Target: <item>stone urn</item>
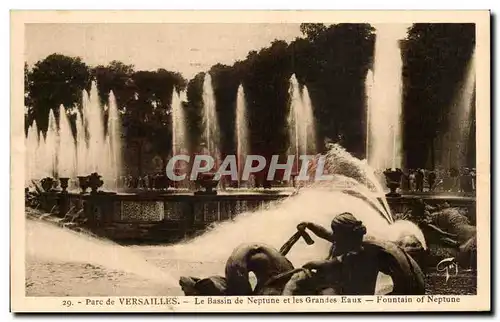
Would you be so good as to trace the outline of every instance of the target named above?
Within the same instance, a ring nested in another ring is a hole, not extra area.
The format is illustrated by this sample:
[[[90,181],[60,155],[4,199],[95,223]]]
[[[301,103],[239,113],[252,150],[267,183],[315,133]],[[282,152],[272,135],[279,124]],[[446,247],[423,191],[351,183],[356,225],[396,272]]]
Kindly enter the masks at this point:
[[[81,193],[84,194],[89,186],[89,183],[88,176],[78,176],[77,179],[78,177],[79,186],[81,190]]]
[[[210,172],[206,173],[203,173],[199,174],[196,183],[205,189],[204,191],[200,191],[194,192],[197,194],[217,194],[217,192],[213,189],[217,186],[219,182],[220,181],[215,179],[215,173],[211,173]]]
[[[386,194],[386,196],[391,197],[399,197],[402,195],[396,191],[400,186],[403,173],[401,169],[388,169],[384,171],[384,174],[386,178],[386,184],[387,186],[390,190],[390,192]]]
[[[55,184],[55,180],[54,179],[50,177],[46,177],[41,180],[41,185],[44,191],[48,192],[53,190]]]
[[[62,192],[67,192],[68,185],[69,179],[70,178],[59,178],[60,184],[60,186],[62,190]]]
[[[103,186],[104,183],[102,179],[101,181],[101,177],[97,172],[93,172],[88,178],[88,185],[91,189],[91,193],[97,193],[98,189]]]

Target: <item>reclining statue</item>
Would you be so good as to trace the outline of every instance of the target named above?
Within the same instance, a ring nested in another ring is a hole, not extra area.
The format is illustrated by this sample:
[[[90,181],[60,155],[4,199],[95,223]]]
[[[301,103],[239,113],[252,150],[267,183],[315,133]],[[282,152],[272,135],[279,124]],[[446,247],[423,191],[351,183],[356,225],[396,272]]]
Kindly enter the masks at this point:
[[[456,254],[456,260],[461,267],[474,269],[476,266],[476,227],[470,224],[469,219],[457,208],[451,207],[446,203],[437,207],[432,207],[424,203],[423,200],[417,200],[408,212],[405,218],[417,224],[424,234],[428,245],[438,245],[438,247],[447,248]]]
[[[181,276],[180,283],[185,295],[241,295],[315,295],[326,294],[349,295],[374,295],[378,273],[382,272],[391,276],[394,285],[392,295],[413,295],[424,294],[424,276],[417,263],[400,247],[396,243],[365,239],[366,227],[350,213],[343,213],[334,218],[331,225],[331,232],[320,226],[312,223],[302,223],[298,225],[299,236],[309,229],[319,237],[332,242],[331,250],[326,259],[307,263],[302,268],[294,268],[292,264],[285,256],[291,246],[289,242],[279,251],[270,246],[262,244],[244,244],[237,247],[226,262],[225,276],[214,276],[203,279]],[[252,289],[249,279],[249,272],[254,272],[257,279],[256,287]]]

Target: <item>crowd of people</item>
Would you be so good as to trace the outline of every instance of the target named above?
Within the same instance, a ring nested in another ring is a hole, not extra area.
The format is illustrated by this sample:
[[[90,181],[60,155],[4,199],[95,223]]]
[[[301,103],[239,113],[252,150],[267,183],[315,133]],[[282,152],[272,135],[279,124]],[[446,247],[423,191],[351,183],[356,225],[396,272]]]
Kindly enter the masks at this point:
[[[419,168],[420,169],[397,169],[401,174],[401,180],[400,187],[403,192],[444,192],[473,193],[476,189],[476,168],[465,168],[459,169],[452,168],[448,170],[442,169],[437,169],[431,170]],[[119,178],[118,186],[125,188],[149,190],[164,190],[170,187],[174,188],[184,186],[186,181],[178,182],[172,181],[163,173],[154,173],[141,176],[126,175]],[[250,182],[245,183],[245,186],[262,187],[271,187],[271,184],[265,180],[259,180],[260,176],[252,176]],[[225,182],[228,180],[222,180],[221,185],[225,187],[237,187],[239,183]],[[277,182],[277,186],[283,186]],[[380,173],[381,177],[384,174]]]
[[[172,186],[174,182],[170,180],[164,173],[153,173],[140,176],[134,176],[130,175],[124,176],[120,176],[118,182],[119,187],[134,189],[153,190],[164,190]]]
[[[464,167],[460,169],[455,168],[447,169],[440,168],[431,170],[419,168],[417,169],[396,169],[402,172],[401,179],[401,190],[407,192],[454,192],[471,193],[476,191],[476,169]]]

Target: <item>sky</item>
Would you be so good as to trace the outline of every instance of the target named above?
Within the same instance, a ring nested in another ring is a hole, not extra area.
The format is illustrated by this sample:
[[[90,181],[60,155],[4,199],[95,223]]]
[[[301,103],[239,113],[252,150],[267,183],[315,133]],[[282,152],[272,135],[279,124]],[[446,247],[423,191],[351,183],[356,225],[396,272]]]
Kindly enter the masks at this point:
[[[105,65],[115,59],[135,66],[135,70],[154,70],[161,68],[182,73],[185,78],[190,79],[199,72],[207,70],[216,63],[231,65],[237,60],[243,60],[251,50],[258,50],[269,45],[275,38],[289,42],[301,36],[298,24],[138,24],[26,24],[25,35],[25,59],[29,66],[53,53],[58,53],[71,56],[79,56],[87,64],[93,66],[101,64]]]

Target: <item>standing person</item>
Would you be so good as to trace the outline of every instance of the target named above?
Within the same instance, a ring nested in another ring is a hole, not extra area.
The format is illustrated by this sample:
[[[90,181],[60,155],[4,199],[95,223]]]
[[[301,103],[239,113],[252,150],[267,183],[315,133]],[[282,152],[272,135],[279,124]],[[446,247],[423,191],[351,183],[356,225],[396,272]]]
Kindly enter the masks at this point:
[[[457,192],[458,192],[459,188],[459,174],[460,176],[459,170],[453,167],[453,168],[450,169],[450,184],[451,188],[450,191]]]
[[[427,178],[429,187],[429,191],[433,191],[434,190],[434,186],[436,181],[436,175],[435,171],[431,170],[429,170]]]
[[[468,168],[464,168],[460,178],[461,184],[461,188],[462,192],[469,193],[473,192],[472,191],[472,185],[473,187],[472,181],[471,170]]]
[[[410,169],[409,180],[410,191],[414,191],[415,189],[415,179],[416,181],[415,171],[412,169]]]
[[[402,189],[404,192],[408,192],[410,189],[410,181],[409,174],[407,170],[404,170],[402,175],[401,178],[401,185]]]
[[[148,186],[149,190],[153,190],[154,182],[154,174],[149,174],[148,177]]]
[[[423,187],[424,175],[423,170],[419,168],[416,173],[415,176],[416,184],[416,188],[417,192],[421,192],[423,191]]]
[[[470,173],[471,177],[472,188],[472,192],[475,192],[476,190],[476,169],[474,168],[473,167]]]

